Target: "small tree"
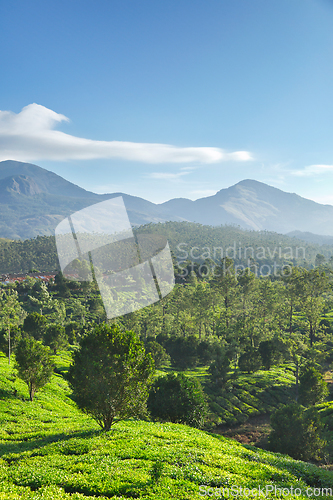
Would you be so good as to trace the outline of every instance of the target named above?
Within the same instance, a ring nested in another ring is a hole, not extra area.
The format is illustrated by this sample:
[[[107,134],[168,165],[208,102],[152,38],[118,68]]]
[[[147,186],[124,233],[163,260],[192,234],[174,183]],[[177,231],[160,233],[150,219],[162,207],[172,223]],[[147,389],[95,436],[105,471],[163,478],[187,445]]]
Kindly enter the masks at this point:
[[[148,408],[153,418],[158,420],[179,423],[184,423],[196,427],[201,427],[204,422],[204,418],[207,412],[207,406],[202,388],[200,382],[196,379],[180,373],[176,374],[172,373],[168,375],[160,377],[155,381],[150,392],[148,400]]]
[[[219,387],[224,387],[228,379],[228,373],[230,370],[230,359],[227,355],[227,353],[222,353],[216,357],[209,367],[208,372],[210,377],[210,381],[215,385]]]
[[[143,345],[133,331],[121,331],[117,325],[110,325],[102,324],[86,335],[80,342],[80,350],[75,353],[73,362],[69,369],[67,377],[73,392],[73,397],[80,409],[94,418],[103,429],[108,431],[115,422],[127,418],[144,414],[146,407],[146,403],[154,371],[154,363],[150,354],[146,354]]]
[[[307,409],[296,403],[293,403],[275,411],[271,417],[271,423],[272,431],[269,437],[269,445],[271,450],[277,452],[287,454],[296,459],[303,460],[318,459],[320,454],[326,443],[321,439],[320,434],[322,426],[318,412],[314,407]]]
[[[301,405],[307,406],[314,405],[324,400],[329,393],[327,385],[319,371],[317,371],[313,366],[309,365],[302,368],[299,379],[300,383],[299,390],[299,401]]]
[[[154,361],[155,365],[156,368],[160,368],[161,366],[169,363],[170,361],[170,357],[164,348],[157,342],[153,340],[149,340],[147,343],[145,348],[147,353],[150,353]]]
[[[250,346],[248,346],[243,354],[240,356],[239,361],[239,369],[242,371],[250,373],[259,370],[261,367],[262,362],[260,354],[258,350]]]
[[[23,329],[28,335],[33,336],[37,340],[42,340],[44,336],[48,322],[46,318],[37,312],[33,312],[28,314],[25,319],[23,325]]]
[[[33,286],[32,295],[27,295],[32,305],[38,309],[41,315],[43,315],[43,309],[48,308],[51,306],[52,299],[49,292],[46,284],[43,281],[37,280]]]
[[[33,337],[28,336],[21,339],[16,348],[16,360],[15,367],[18,371],[18,375],[23,381],[27,383],[29,390],[30,401],[33,401],[35,393],[49,381],[51,377],[53,369],[49,347],[44,346],[41,342],[35,340]]]
[[[269,370],[273,364],[277,364],[281,362],[282,358],[281,343],[279,339],[273,338],[273,339],[262,341],[259,346],[259,352],[262,359],[262,363],[265,369],[265,370]]]
[[[192,336],[182,337],[172,336],[168,338],[165,344],[166,351],[167,351],[171,358],[171,362],[173,366],[181,370],[184,370],[188,368],[191,368],[197,365],[199,359],[198,358],[197,350],[198,346],[198,339],[194,335],[190,335]]]
[[[58,349],[66,346],[68,344],[65,331],[65,327],[58,324],[49,324],[46,330],[45,337],[45,342],[53,351],[55,355]]]

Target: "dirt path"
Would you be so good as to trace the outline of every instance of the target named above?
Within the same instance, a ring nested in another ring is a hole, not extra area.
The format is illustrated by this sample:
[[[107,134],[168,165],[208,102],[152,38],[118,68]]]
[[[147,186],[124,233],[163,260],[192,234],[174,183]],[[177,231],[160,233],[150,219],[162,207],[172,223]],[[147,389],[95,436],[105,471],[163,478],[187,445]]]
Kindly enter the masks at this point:
[[[222,426],[214,430],[214,433],[218,434],[234,439],[239,442],[243,444],[250,444],[259,447],[265,448],[267,441],[267,437],[271,429],[269,424],[270,420],[269,415],[259,415],[261,416],[252,417],[245,423],[241,425],[233,427],[228,427]]]

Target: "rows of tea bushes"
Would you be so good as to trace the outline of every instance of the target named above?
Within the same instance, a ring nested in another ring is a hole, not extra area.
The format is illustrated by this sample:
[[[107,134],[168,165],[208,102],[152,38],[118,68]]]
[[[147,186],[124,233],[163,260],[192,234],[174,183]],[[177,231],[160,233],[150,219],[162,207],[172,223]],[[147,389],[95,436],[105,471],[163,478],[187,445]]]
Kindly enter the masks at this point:
[[[285,366],[271,368],[270,372],[261,370],[252,374],[241,374],[229,380],[225,389],[216,388],[210,384],[205,384],[205,391],[207,395],[211,413],[208,424],[212,428],[217,425],[226,425],[230,426],[244,423],[251,417],[264,414],[269,414],[283,404],[287,404],[294,399],[295,383],[295,378],[290,368]]]
[[[94,498],[120,500],[131,498],[165,500],[169,499],[192,500],[203,498],[204,491],[219,497],[219,488],[240,493],[240,488],[255,489],[253,494],[247,494],[247,498],[259,498],[255,492],[260,488],[269,491],[284,488],[284,498],[296,498],[293,494],[287,495],[285,491],[300,491],[298,498],[305,499],[310,492],[318,498],[327,498],[325,488],[333,488],[333,473],[310,464],[241,444],[229,439],[178,424],[165,424],[134,420],[119,422],[108,432],[101,432],[94,421],[78,411],[70,398],[68,387],[61,373],[69,361],[58,356],[54,359],[59,373],[53,375],[51,382],[37,394],[33,402],[28,401],[27,388],[16,377],[6,358],[0,356],[0,388],[1,392],[0,409],[1,432],[0,439],[0,500],[86,500]],[[267,498],[274,498],[274,493],[268,493]],[[251,382],[248,388],[251,394]]]

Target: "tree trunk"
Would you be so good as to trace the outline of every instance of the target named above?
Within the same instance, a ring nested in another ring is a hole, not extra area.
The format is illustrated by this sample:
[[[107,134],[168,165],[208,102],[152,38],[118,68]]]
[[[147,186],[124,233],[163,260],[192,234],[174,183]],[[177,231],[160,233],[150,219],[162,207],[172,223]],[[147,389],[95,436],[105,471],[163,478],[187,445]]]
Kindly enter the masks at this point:
[[[313,345],[314,335],[314,331],[312,322],[310,322],[310,347],[314,346]]]
[[[297,359],[296,364],[296,381],[295,394],[295,398],[296,404],[298,401],[298,393],[299,377],[299,363]]]
[[[9,365],[10,365],[11,349],[11,336],[10,327],[9,325],[8,338],[8,353]]]
[[[103,424],[103,430],[105,431],[109,431],[112,425],[114,418],[113,416],[109,415],[106,417],[104,417]]]

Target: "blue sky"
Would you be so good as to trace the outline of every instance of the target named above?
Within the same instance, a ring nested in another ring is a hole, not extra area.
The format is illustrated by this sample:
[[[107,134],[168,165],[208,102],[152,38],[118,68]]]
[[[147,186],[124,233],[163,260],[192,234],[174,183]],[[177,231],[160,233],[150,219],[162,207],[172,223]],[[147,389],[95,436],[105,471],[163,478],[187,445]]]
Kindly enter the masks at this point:
[[[86,189],[97,192],[123,192],[159,202],[176,197],[197,198],[210,195],[243,179],[251,178],[323,203],[333,203],[333,0],[134,0],[8,1],[0,0],[0,160],[13,159],[31,162],[53,171]]]

